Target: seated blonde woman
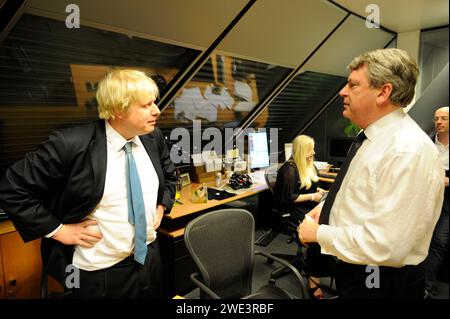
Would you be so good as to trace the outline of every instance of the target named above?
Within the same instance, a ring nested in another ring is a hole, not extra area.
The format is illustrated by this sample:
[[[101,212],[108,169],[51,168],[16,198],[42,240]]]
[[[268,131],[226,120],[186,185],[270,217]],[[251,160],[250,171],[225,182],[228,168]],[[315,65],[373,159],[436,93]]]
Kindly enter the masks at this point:
[[[316,206],[321,199],[325,191],[318,187],[319,178],[318,173],[313,163],[315,153],[314,148],[314,141],[311,137],[304,135],[298,135],[293,142],[293,153],[291,158],[282,165],[278,171],[276,185],[274,191],[277,208],[284,212],[289,212],[291,215],[290,219],[298,225],[302,222],[308,212]],[[312,258],[320,253],[320,247],[317,245],[311,245],[307,252],[307,270],[308,274],[315,275],[314,268],[321,268],[319,264],[316,266],[312,264],[316,258]],[[320,299],[324,297],[323,293],[317,285],[320,279],[316,277],[308,277],[309,291],[311,298]]]

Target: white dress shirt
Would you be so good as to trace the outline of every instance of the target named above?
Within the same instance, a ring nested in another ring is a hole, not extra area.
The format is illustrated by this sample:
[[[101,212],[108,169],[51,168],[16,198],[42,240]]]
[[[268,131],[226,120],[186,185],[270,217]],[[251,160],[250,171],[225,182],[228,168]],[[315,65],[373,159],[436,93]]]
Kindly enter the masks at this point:
[[[317,232],[317,238],[323,254],[330,254],[345,262],[356,264],[369,264],[382,266],[401,267],[405,265],[418,265],[427,255],[432,233],[441,211],[444,188],[444,172],[435,146],[429,138],[409,116],[399,109],[374,122],[365,129],[366,139],[352,161],[331,209],[329,225],[320,225]]]
[[[442,163],[445,170],[449,170],[449,144],[445,145],[439,142],[439,141],[436,134],[435,141],[435,143],[438,150],[439,155],[439,159],[440,157]]]
[[[128,210],[126,180],[126,159],[123,147],[128,141],[115,131],[106,120],[106,128],[107,150],[107,163],[105,187],[102,199],[94,210],[86,219],[96,219],[99,225],[89,226],[102,232],[102,239],[91,248],[76,246],[73,258],[73,265],[83,270],[92,271],[107,268],[119,262],[133,253],[134,243],[134,226],[128,222]],[[153,227],[156,216],[157,195],[159,184],[159,180],[153,165],[139,137],[134,137],[131,141],[133,142],[132,151],[138,171],[142,189],[146,214],[147,226],[147,244],[155,240],[156,232]]]

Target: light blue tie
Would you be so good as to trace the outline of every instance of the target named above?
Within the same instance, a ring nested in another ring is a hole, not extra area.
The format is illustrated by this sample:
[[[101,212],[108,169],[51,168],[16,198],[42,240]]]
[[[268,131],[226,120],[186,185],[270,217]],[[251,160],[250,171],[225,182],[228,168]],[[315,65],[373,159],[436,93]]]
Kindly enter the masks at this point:
[[[146,229],[147,224],[146,223],[145,209],[141,185],[135,161],[132,152],[132,142],[128,142],[124,147],[126,155],[126,172],[127,188],[128,210],[128,221],[135,226],[135,235],[134,260],[143,265],[145,262],[147,251],[146,240],[147,236]]]

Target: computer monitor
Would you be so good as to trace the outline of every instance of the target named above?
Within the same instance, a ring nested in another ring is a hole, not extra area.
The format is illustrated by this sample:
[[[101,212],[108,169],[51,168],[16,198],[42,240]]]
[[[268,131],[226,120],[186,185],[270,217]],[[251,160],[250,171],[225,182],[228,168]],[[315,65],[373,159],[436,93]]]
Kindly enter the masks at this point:
[[[355,138],[347,137],[339,137],[335,138],[329,138],[328,143],[328,161],[332,163],[340,165],[345,159],[347,155],[349,149],[354,139]]]
[[[270,166],[268,143],[267,136],[266,132],[254,132],[248,134],[248,152],[250,163],[250,169],[253,170]]]

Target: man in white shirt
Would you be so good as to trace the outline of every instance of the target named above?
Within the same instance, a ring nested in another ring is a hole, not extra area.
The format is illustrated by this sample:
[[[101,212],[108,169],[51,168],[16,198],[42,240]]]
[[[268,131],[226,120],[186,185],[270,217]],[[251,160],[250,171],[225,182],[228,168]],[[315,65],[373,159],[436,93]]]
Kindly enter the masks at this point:
[[[434,230],[428,256],[424,264],[426,277],[425,287],[426,291],[426,296],[434,297],[437,292],[437,288],[434,285],[438,273],[448,252],[449,236],[449,196],[448,192],[449,180],[449,106],[438,108],[435,112],[433,120],[435,125],[436,134],[434,140],[437,149],[446,175],[444,180],[445,186],[444,199],[441,214]]]
[[[299,227],[299,238],[304,243],[319,242],[322,254],[334,256],[336,284],[340,298],[423,298],[424,284],[424,269],[422,263],[427,255],[433,229],[439,216],[442,204],[444,175],[436,149],[430,139],[421,129],[403,110],[412,100],[418,72],[417,64],[405,51],[397,49],[383,49],[368,52],[354,59],[349,65],[350,73],[347,84],[340,92],[344,105],[343,115],[361,128],[366,136],[349,165],[330,208],[328,224],[317,224],[323,207],[319,206],[309,213],[315,221],[305,219]],[[331,198],[332,189],[325,202]]]
[[[97,92],[98,107],[100,120],[84,125],[76,126],[55,132],[33,152],[9,168],[0,184],[0,206],[8,215],[25,242],[42,237],[41,250],[44,271],[57,280],[68,289],[72,288],[73,296],[80,298],[163,298],[162,267],[156,234],[164,213],[169,213],[174,201],[176,173],[163,136],[155,127],[160,111],[154,102],[158,94],[156,83],[142,72],[133,70],[113,70],[99,84]],[[79,269],[79,278],[75,279],[77,272],[73,269]]]

